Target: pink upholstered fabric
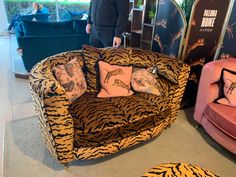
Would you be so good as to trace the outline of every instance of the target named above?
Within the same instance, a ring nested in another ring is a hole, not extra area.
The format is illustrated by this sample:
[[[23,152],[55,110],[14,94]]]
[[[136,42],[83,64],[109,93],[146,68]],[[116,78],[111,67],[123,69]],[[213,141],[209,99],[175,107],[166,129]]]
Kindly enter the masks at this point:
[[[236,109],[233,107],[225,105],[223,105],[215,103],[209,103],[203,113],[205,117],[224,133],[230,136],[236,140]]]
[[[132,67],[125,66],[111,65],[110,64],[103,61],[99,61],[99,67],[100,79],[100,83],[102,87],[101,91],[98,93],[97,97],[112,97],[125,96],[129,96],[133,94],[133,93],[130,89],[130,85],[132,73]]]
[[[216,141],[221,145],[233,153],[236,154],[236,143],[235,139],[232,138],[223,132],[219,129],[213,124],[204,116],[202,118],[201,124],[209,135]]]
[[[78,98],[83,94],[84,94],[87,88],[87,84],[82,70],[77,60],[77,58],[73,59],[64,65],[57,65],[57,66],[53,68],[54,74],[59,83],[62,85],[66,92],[66,96],[67,95],[70,102],[72,102]]]
[[[144,92],[157,95],[158,97],[160,94],[160,92],[158,86],[158,82],[156,78],[158,76],[153,75],[151,72],[146,69],[140,68],[133,72],[132,75],[131,84],[134,90],[140,92]]]
[[[197,122],[201,123],[202,114],[204,110],[208,103],[210,103],[217,99],[219,95],[219,90],[218,86],[214,83],[220,80],[221,72],[222,69],[225,68],[235,71],[236,71],[236,61],[235,57],[230,59],[221,60],[210,62],[206,64],[205,64],[202,70],[201,76],[199,84],[197,97],[194,114],[194,118]]]
[[[199,84],[197,98],[194,113],[194,119],[203,126],[206,131],[210,136],[220,144],[230,151],[236,154],[236,138],[235,140],[236,132],[235,124],[236,112],[236,107],[231,107],[224,105],[213,103],[219,96],[219,90],[218,85],[215,83],[220,80],[221,72],[223,68],[230,69],[228,70],[236,71],[236,58],[232,58],[230,59],[222,60],[210,62],[203,67]]]

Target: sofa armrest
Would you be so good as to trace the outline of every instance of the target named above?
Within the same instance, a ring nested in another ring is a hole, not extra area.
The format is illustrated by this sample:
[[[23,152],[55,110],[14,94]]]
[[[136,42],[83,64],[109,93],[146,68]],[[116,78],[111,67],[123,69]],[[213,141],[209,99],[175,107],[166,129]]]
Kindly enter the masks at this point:
[[[194,119],[199,123],[201,122],[202,114],[206,106],[213,101],[218,98],[219,93],[219,89],[216,83],[216,82],[220,80],[221,72],[222,69],[225,68],[232,70],[236,70],[236,59],[226,59],[228,60],[223,60],[213,61],[206,64],[204,66],[202,70],[198,88],[197,98],[195,108],[194,115]]]
[[[181,105],[181,103],[185,89],[188,79],[190,72],[190,66],[186,64],[184,64],[183,63],[182,68],[179,74],[178,81],[178,85],[173,85],[171,88],[170,92],[170,96],[172,96],[169,105],[171,109],[170,123],[174,122],[176,118],[176,117]]]
[[[43,62],[36,65],[32,70],[29,77],[30,82],[30,86],[37,116],[39,120],[40,128],[42,133],[43,139],[48,149],[53,156],[62,163],[67,163],[73,160],[73,156],[72,154],[73,150],[74,138],[74,129],[73,120],[71,116],[68,111],[69,102],[64,89],[54,78],[51,71],[43,65]]]
[[[75,34],[71,35],[67,35],[47,36],[24,36],[19,38],[18,41],[19,48],[23,49],[22,59],[26,70],[30,71],[34,65],[47,57],[63,52],[74,50],[78,50],[82,48],[82,45],[90,43],[89,42],[89,35],[84,35]]]

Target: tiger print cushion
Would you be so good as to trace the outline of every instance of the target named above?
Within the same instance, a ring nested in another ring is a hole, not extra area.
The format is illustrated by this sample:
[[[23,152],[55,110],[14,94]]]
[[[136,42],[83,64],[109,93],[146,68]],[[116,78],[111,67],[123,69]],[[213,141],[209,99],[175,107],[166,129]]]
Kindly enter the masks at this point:
[[[162,164],[149,170],[149,171],[142,176],[143,177],[182,177],[217,177],[219,176],[210,171],[202,168],[198,166],[185,163],[168,163],[166,164]]]
[[[129,64],[129,60],[131,53],[131,49],[129,48],[96,48],[91,46],[85,45],[83,47],[83,57],[87,72],[87,78],[88,90],[94,92],[98,91],[101,87],[100,85],[99,72],[98,65],[98,61],[101,60],[108,62],[110,64],[120,65],[123,66],[128,66]]]
[[[128,97],[100,98],[96,98],[96,93],[91,92],[81,96],[81,97],[71,104],[69,110],[74,120],[74,124],[77,138],[76,139],[78,145],[80,141],[86,141],[90,138],[91,142],[96,142],[98,143],[102,141],[104,142],[109,134],[110,139],[117,139],[119,132],[124,132],[127,130],[131,131],[132,128],[136,127],[140,128],[147,124],[153,125],[156,123],[151,118],[157,119],[156,121],[162,120],[169,113],[166,99],[161,96],[157,96],[157,102],[155,103],[148,100],[139,95],[133,95]],[[96,141],[95,137],[99,137]],[[78,137],[83,137],[83,140],[80,138]],[[164,115],[163,112],[167,112]],[[96,112],[93,110],[96,109]],[[135,129],[135,131],[139,129]],[[97,136],[102,135],[104,136]]]
[[[77,58],[77,62],[79,63],[79,66],[83,68],[83,59],[81,55],[82,54],[80,50],[76,50],[78,51],[69,52],[65,52],[60,54],[58,54],[55,56],[48,57],[48,58],[43,60],[39,63],[41,67],[38,70],[37,66],[33,67],[30,73],[31,78],[37,78],[39,74],[40,75],[46,75],[47,77],[48,78],[43,78],[35,79],[34,84],[31,84],[31,85],[36,93],[41,96],[44,97],[51,93],[55,92],[55,89],[58,89],[58,85],[55,85],[54,80],[55,82],[55,76],[51,73],[53,73],[53,68],[59,65],[63,65],[67,63],[72,60],[72,59]],[[40,86],[40,87],[38,86],[39,84]]]
[[[141,69],[135,69],[137,70],[132,73],[131,85],[134,90],[140,92],[144,92],[157,95],[160,95],[160,93],[159,89],[157,85],[158,79],[157,81],[156,76],[151,73],[148,69],[144,69],[140,68]]]
[[[99,78],[97,74],[98,72],[98,62],[101,58],[102,53],[101,55],[102,50],[98,48],[95,48],[90,46],[84,45],[83,47],[82,54],[85,65],[86,75],[87,86],[87,90],[91,92],[95,92],[100,88],[99,85]]]
[[[85,78],[81,68],[78,61],[77,62],[77,58],[74,59],[63,65],[58,65],[55,67],[53,69],[54,74],[59,83],[62,85],[65,90],[70,102],[74,101],[76,99],[85,93],[87,86]]]
[[[178,77],[182,67],[183,62],[177,59],[174,59],[162,54],[155,52],[141,49],[133,48],[132,51],[130,62],[131,65],[139,67],[144,67],[146,68],[155,66],[158,70],[158,74],[170,81],[176,84],[178,83]]]
[[[130,48],[106,48],[102,49],[99,50],[102,50],[101,59],[111,64],[116,65],[129,66],[131,54],[132,54],[132,49]]]

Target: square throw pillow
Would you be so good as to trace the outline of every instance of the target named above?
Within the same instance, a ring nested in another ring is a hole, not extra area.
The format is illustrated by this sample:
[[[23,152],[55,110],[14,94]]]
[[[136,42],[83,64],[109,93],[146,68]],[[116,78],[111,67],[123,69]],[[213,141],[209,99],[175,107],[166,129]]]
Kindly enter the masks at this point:
[[[218,103],[227,105],[236,107],[236,72],[223,68],[221,75],[221,79],[222,85],[221,83],[222,87],[221,90],[223,94],[223,98],[218,99],[217,101]]]
[[[93,92],[97,92],[99,88],[100,84],[99,74],[98,69],[98,61],[101,60],[101,57],[103,54],[102,50],[100,48],[96,48],[91,46],[85,45],[83,45],[82,54],[82,55],[84,62],[85,65],[88,89],[88,91]]]
[[[110,64],[103,61],[99,61],[99,67],[100,79],[100,83],[102,87],[100,92],[98,93],[97,97],[110,97],[127,96],[131,95],[134,93],[130,90],[130,86],[132,71],[132,67],[128,66],[126,66],[110,65]]]
[[[178,84],[178,80],[179,74],[182,68],[183,64],[184,63],[180,60],[176,58],[170,58],[169,56],[155,52],[141,49],[133,48],[131,54],[130,65],[131,65],[139,67],[146,67],[146,68],[155,66],[157,69],[157,73],[161,76],[173,83],[176,84]]]
[[[74,59],[73,59],[64,65],[60,65],[53,67],[53,70],[55,77],[65,90],[70,102],[71,102],[78,98],[83,94],[84,94],[87,88],[87,86],[85,78],[79,63],[75,57]]]
[[[82,56],[83,54],[84,61],[87,71],[86,75],[87,77],[88,90],[92,92],[97,92],[97,90],[100,90],[100,84],[98,61],[102,60],[109,63],[113,65],[116,65],[129,66],[129,62],[130,58],[131,48],[97,48],[87,45],[83,45]]]
[[[159,96],[160,94],[160,92],[158,86],[158,82],[156,78],[157,76],[151,73],[151,69],[153,68],[143,69],[145,68],[140,68],[138,69],[134,69],[133,73],[132,74],[131,85],[135,91],[148,93],[153,94]]]

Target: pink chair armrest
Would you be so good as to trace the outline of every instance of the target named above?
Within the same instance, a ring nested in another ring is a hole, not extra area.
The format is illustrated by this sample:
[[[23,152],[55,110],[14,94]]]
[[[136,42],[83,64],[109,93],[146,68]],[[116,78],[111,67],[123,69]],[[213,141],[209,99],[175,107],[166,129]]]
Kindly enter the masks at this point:
[[[217,98],[218,98],[219,93],[219,89],[216,83],[215,85],[214,83],[220,80],[221,72],[222,69],[225,68],[236,71],[236,61],[235,57],[230,59],[214,61],[208,63],[203,67],[199,84],[198,89],[197,97],[194,114],[194,119],[199,123],[201,123],[202,114],[207,104],[212,102]]]

